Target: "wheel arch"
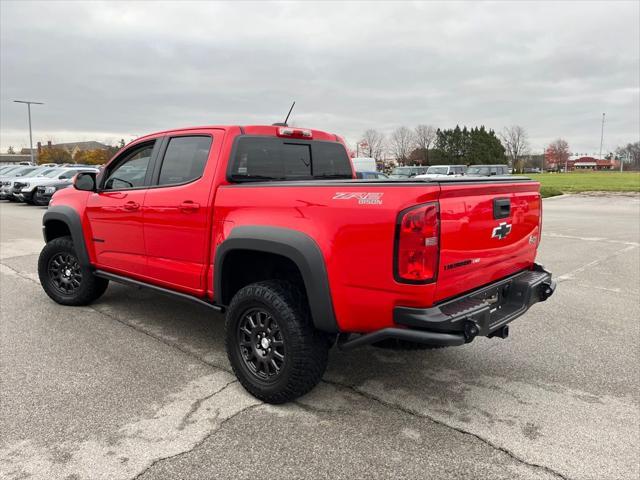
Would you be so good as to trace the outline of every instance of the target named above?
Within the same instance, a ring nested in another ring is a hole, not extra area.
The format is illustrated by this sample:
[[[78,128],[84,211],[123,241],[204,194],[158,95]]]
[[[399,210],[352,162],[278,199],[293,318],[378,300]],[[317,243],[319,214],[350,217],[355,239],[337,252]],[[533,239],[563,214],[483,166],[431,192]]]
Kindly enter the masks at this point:
[[[78,258],[78,259],[83,266],[89,266],[91,265],[83,233],[81,220],[79,214],[72,208],[67,206],[59,205],[50,207],[44,215],[42,220],[43,236],[46,243],[56,238],[69,235],[72,239]]]
[[[304,287],[308,301],[312,320],[316,329],[335,334],[339,331],[335,316],[323,254],[315,241],[307,235],[299,231],[280,227],[256,226],[240,226],[233,229],[227,239],[217,247],[215,255],[214,272],[214,302],[224,306],[229,304],[233,293],[237,290],[237,284],[231,285],[230,264],[229,260],[249,252],[253,261],[273,261],[274,256],[282,258],[296,268]]]

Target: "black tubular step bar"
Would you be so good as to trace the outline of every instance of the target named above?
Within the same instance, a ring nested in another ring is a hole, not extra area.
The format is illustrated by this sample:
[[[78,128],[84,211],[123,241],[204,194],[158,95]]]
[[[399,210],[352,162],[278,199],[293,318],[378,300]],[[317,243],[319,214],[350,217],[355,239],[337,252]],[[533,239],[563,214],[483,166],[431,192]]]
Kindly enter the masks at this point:
[[[175,297],[193,302],[207,307],[219,312],[224,312],[224,308],[218,305],[213,304],[194,296],[178,292],[144,282],[132,279],[100,270],[95,270],[93,275],[123,284],[135,286],[142,288],[147,288],[169,296]]]
[[[367,345],[389,339],[395,339],[418,343],[440,346],[455,346],[462,345],[466,342],[464,334],[450,333],[432,332],[390,327],[366,334],[356,336],[352,339],[350,334],[340,334],[337,343],[338,348],[342,350],[350,350],[365,345]]]

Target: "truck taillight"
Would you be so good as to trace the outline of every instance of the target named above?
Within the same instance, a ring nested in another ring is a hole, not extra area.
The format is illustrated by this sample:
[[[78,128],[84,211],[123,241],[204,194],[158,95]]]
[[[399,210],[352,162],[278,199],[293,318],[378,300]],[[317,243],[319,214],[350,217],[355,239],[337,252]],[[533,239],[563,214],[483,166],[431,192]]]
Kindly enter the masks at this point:
[[[439,258],[439,211],[437,203],[429,203],[405,210],[398,216],[394,261],[394,274],[397,281],[407,283],[428,283],[436,280]]]
[[[287,127],[280,127],[278,131],[277,135],[281,137],[303,138],[310,139],[312,138],[312,131],[307,129],[303,129]]]
[[[543,212],[543,206],[542,197],[541,195],[539,199],[540,205],[540,209],[538,230],[537,247],[540,245],[542,232]]]

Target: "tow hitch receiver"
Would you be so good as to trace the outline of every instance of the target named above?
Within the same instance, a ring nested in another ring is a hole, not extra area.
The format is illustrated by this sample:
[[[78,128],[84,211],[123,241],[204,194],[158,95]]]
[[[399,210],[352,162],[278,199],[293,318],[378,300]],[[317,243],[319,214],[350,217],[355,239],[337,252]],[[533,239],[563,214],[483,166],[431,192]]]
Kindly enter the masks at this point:
[[[509,325],[504,325],[504,326],[492,332],[488,335],[488,338],[492,338],[496,337],[504,339],[508,338],[509,334]]]
[[[548,299],[553,293],[555,289],[555,285],[553,284],[556,282],[545,282],[540,285],[539,295],[541,301],[544,301]]]

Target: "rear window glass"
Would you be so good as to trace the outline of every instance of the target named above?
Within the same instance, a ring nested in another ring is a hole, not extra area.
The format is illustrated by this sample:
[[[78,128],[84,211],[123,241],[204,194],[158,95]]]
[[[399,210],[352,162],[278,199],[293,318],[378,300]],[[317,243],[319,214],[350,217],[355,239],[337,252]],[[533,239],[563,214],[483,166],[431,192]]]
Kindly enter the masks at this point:
[[[230,179],[234,181],[287,180],[297,180],[331,178],[341,178],[348,179],[353,178],[351,164],[345,149],[341,144],[332,142],[287,140],[271,137],[239,137],[230,173]]]
[[[163,185],[180,184],[190,182],[202,176],[207,160],[212,140],[210,136],[191,136],[189,137],[176,137],[171,139],[165,153],[160,172],[158,184]]]

